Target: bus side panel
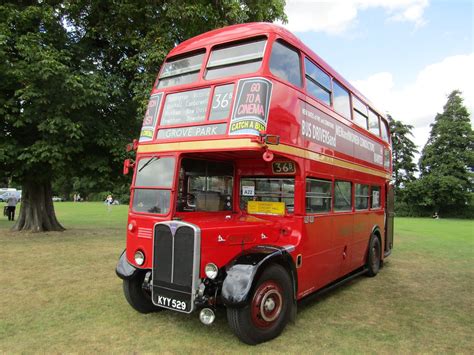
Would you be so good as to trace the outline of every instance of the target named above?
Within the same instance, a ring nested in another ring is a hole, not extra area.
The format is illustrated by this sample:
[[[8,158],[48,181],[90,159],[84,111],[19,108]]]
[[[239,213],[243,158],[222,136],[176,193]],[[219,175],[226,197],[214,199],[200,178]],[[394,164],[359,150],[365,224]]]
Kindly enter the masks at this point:
[[[354,242],[352,248],[351,271],[363,265],[365,262],[366,253],[373,224],[373,212],[365,211],[359,211],[354,214]]]
[[[360,213],[356,213],[354,223],[354,235],[355,235],[353,248],[352,261],[352,271],[364,265],[366,261],[368,249],[368,246],[372,230],[376,225],[383,231],[384,217],[384,213],[382,209],[377,211],[368,211]]]
[[[315,215],[307,218],[304,228],[303,238],[301,244],[301,251],[303,258],[302,265],[298,272],[299,288],[299,293],[320,288],[337,278],[340,261],[339,252],[335,247],[333,232],[333,219],[331,215]]]
[[[342,212],[332,214],[333,220],[333,246],[337,263],[337,272],[336,277],[332,281],[343,276],[351,271],[351,261],[353,250],[352,251],[353,239],[354,216],[352,212]]]

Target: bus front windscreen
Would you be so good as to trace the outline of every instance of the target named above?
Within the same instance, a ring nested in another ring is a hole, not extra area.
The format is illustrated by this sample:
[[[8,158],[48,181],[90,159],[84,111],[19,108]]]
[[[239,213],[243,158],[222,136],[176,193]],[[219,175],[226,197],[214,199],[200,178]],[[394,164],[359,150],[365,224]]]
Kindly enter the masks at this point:
[[[138,163],[134,187],[132,208],[134,212],[139,212],[161,214],[166,214],[170,211],[171,190],[175,168],[175,159],[172,157],[162,157],[154,156],[140,159]]]

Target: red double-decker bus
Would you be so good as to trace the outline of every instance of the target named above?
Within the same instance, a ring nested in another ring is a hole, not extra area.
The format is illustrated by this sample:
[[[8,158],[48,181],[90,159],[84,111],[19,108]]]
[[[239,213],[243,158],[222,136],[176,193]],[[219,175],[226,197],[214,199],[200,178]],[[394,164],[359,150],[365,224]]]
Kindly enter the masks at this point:
[[[241,340],[249,344],[256,344],[278,336],[289,320],[295,317],[297,302],[308,295],[325,291],[361,274],[375,276],[393,247],[393,220],[391,190],[391,151],[387,121],[362,95],[294,35],[280,26],[264,23],[255,23],[228,27],[206,33],[179,44],[167,56],[153,88],[139,140],[135,145],[136,162],[125,161],[125,173],[131,166],[134,171],[129,212],[126,249],[119,259],[117,274],[122,278],[125,297],[133,308],[143,313],[168,309],[186,313],[198,311],[202,323],[212,324],[217,306],[225,306],[230,327]]]

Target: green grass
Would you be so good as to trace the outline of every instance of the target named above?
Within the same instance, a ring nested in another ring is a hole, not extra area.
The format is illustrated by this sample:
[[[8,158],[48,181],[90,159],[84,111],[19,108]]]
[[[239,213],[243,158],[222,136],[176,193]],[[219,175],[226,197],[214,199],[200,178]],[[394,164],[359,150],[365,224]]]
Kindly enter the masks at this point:
[[[247,353],[275,352],[298,353],[328,352],[333,353],[474,353],[474,304],[473,300],[474,270],[474,221],[397,218],[394,252],[376,278],[361,277],[329,294],[299,308],[296,322],[289,325],[280,337],[270,342],[254,347],[245,346],[235,338],[227,325],[225,311],[219,311],[214,326],[201,326],[196,314],[184,315],[169,311],[147,315],[138,314],[129,307],[122,294],[121,282],[115,275],[114,268],[119,255],[125,245],[126,206],[114,206],[110,213],[102,203],[56,203],[58,218],[68,230],[64,232],[37,234],[24,233],[14,234],[7,229],[12,225],[3,217],[0,221],[0,352],[89,352]]]

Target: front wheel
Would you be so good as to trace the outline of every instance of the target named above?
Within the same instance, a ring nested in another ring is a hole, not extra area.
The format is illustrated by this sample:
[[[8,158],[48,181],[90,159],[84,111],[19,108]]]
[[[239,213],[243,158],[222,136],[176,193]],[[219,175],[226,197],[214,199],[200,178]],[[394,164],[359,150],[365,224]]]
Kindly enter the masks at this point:
[[[152,303],[151,296],[150,292],[144,288],[144,281],[146,274],[145,272],[139,272],[135,277],[128,279],[123,279],[123,289],[125,297],[129,304],[137,311],[141,313],[149,313],[159,311],[163,309],[157,306]]]
[[[381,246],[379,238],[376,235],[372,234],[369,243],[369,247],[367,261],[368,276],[373,277],[377,275],[379,271],[381,263]]]
[[[286,269],[279,265],[275,264],[270,266],[264,271],[259,279],[251,296],[249,304],[242,308],[227,308],[227,316],[229,324],[237,337],[242,341],[250,345],[258,344],[272,339],[280,335],[290,318],[293,305],[292,284],[290,277]]]

